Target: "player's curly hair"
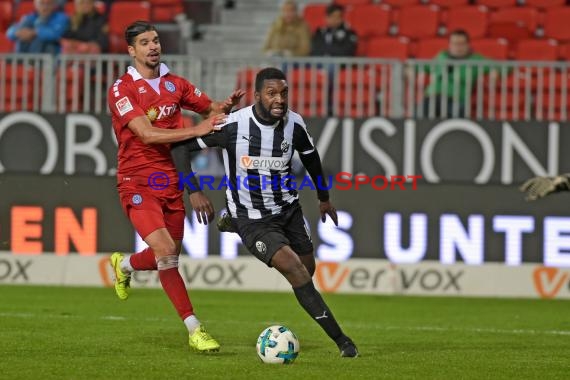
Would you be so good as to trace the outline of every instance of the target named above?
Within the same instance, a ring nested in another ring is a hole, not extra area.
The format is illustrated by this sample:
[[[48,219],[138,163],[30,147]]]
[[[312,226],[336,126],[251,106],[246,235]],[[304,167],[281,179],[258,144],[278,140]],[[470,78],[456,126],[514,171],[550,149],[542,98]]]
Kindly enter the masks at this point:
[[[143,33],[150,31],[157,31],[155,26],[146,21],[139,20],[134,22],[127,27],[125,31],[125,38],[128,46],[134,46],[136,36]]]
[[[255,83],[255,91],[260,92],[263,87],[263,82],[266,80],[270,80],[274,79],[281,80],[286,80],[286,77],[282,70],[273,67],[269,67],[261,70],[257,73]]]

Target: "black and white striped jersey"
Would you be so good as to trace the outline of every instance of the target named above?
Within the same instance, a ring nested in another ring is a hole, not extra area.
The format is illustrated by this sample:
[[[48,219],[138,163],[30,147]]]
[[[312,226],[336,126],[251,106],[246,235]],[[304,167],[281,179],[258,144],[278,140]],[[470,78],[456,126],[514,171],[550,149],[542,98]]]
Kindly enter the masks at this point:
[[[286,117],[274,124],[269,124],[258,117],[253,105],[229,114],[227,121],[220,131],[203,137],[189,140],[186,144],[189,150],[196,150],[211,147],[222,147],[224,165],[228,183],[226,190],[226,195],[228,210],[233,217],[257,219],[274,214],[278,214],[298,202],[298,193],[290,183],[294,179],[291,169],[291,161],[295,149],[301,155],[308,155],[315,151],[315,147],[302,118],[299,114],[289,110]]]

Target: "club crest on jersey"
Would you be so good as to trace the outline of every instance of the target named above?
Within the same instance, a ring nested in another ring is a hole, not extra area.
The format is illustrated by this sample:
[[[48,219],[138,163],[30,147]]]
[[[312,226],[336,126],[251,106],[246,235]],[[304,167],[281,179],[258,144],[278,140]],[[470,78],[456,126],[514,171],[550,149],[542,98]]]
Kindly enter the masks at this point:
[[[265,243],[261,241],[257,241],[256,244],[256,248],[260,254],[265,255],[267,249]]]
[[[283,153],[287,153],[289,149],[290,145],[285,139],[281,144],[281,149]]]
[[[142,203],[143,199],[141,195],[139,194],[134,194],[132,198],[132,203],[135,205],[140,205]]]
[[[169,92],[174,93],[176,91],[176,87],[175,86],[172,82],[168,81],[165,81],[165,87]]]

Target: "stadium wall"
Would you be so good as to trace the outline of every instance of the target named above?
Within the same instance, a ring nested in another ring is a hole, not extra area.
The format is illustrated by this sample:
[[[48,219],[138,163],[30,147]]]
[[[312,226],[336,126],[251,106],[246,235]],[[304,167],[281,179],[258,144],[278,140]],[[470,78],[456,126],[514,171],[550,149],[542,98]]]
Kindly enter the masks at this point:
[[[320,290],[331,293],[359,293],[392,295],[453,296],[547,298],[570,299],[570,270],[550,268],[532,264],[524,264],[516,268],[499,264],[476,266],[461,264],[449,265],[427,262],[411,265],[397,265],[384,260],[355,259],[342,263],[318,262],[314,280]],[[63,257],[54,255],[20,256],[0,253],[0,284],[88,286],[112,286],[112,272],[108,264],[108,255],[100,254],[88,257],[73,255]],[[231,261],[218,258],[194,259],[182,257],[180,271],[187,285],[193,289],[218,289],[242,291],[290,291],[290,286],[277,271],[267,269],[264,264],[251,257],[241,257]],[[160,283],[156,272],[135,272],[131,283],[134,288],[160,288]]]

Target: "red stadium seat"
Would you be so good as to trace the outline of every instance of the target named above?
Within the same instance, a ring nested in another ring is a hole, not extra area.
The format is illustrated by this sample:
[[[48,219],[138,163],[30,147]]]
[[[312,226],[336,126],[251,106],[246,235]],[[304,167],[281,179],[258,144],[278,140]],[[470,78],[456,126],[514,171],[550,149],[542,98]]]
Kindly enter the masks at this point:
[[[410,43],[409,39],[405,37],[376,37],[378,38],[373,38],[368,42],[366,56],[369,57],[374,57],[398,59],[403,60],[407,59],[409,55]]]
[[[448,34],[456,30],[461,29],[466,31],[472,39],[483,37],[487,34],[488,18],[488,9],[483,6],[469,6],[467,7],[462,7],[450,9],[447,13],[447,18],[446,25]]]
[[[451,8],[456,7],[465,6],[469,4],[469,0],[429,0],[429,4],[433,4],[439,6],[443,8]]]
[[[371,4],[372,2],[372,0],[335,0],[334,3],[337,4],[341,5],[345,7],[357,6]]]
[[[515,53],[515,59],[520,60],[554,61],[558,59],[558,45],[556,40],[550,39],[546,40],[528,39],[528,40],[519,40]]]
[[[183,0],[149,0],[151,7],[151,20],[157,22],[173,22],[176,16],[180,14],[184,14]]]
[[[473,51],[479,53],[488,58],[500,60],[504,60],[508,58],[509,53],[509,49],[508,40],[501,38],[486,38],[484,39],[473,40],[471,44]]]
[[[357,34],[361,38],[366,38],[378,36],[384,36],[388,34],[390,26],[390,8],[387,6],[365,5],[363,6],[358,6],[347,12],[346,17],[347,21],[351,27]]]
[[[491,13],[490,18],[491,25],[497,23],[514,23],[525,26],[533,34],[537,28],[539,15],[537,9],[529,7],[510,7],[508,8],[501,8]]]
[[[433,38],[429,39],[425,39],[418,41],[417,47],[414,56],[418,59],[429,59],[433,58],[440,52],[447,49],[449,43],[447,38]]]
[[[420,4],[421,0],[386,0],[382,1],[382,4],[385,4],[395,8],[411,6]]]
[[[531,7],[537,8],[539,9],[543,9],[552,7],[563,6],[566,4],[566,0],[525,0],[525,5]]]
[[[124,29],[133,22],[139,20],[150,20],[151,16],[150,5],[147,1],[139,2],[118,1],[112,4],[109,20],[110,51],[113,53],[121,53],[126,52],[127,47],[124,38]]]
[[[33,12],[35,11],[34,1],[21,1],[17,7],[15,13],[15,21],[20,21],[23,16]]]
[[[6,37],[5,33],[1,33],[0,36],[0,53],[10,53],[14,52],[14,43]]]
[[[303,10],[303,18],[308,24],[312,32],[316,31],[320,27],[324,26],[325,22],[326,14],[326,10],[327,4],[307,4]]]
[[[557,39],[557,40],[568,41],[570,40],[570,28],[568,24],[570,19],[570,7],[562,7],[558,8],[549,8],[546,12],[544,23],[544,33],[545,37]]]
[[[34,87],[35,73],[33,68],[27,65],[19,64],[14,67],[12,64],[0,64],[0,77],[6,78],[4,85],[5,86],[4,99],[3,103],[0,103],[0,112],[5,112],[25,110],[32,110],[34,98]]]
[[[533,38],[533,33],[529,30],[525,24],[514,23],[510,22],[504,23],[493,23],[488,26],[488,31],[487,35],[491,38],[504,38],[508,40],[510,44],[514,46],[520,40]]]
[[[411,38],[423,38],[432,37],[436,35],[438,31],[439,21],[439,8],[436,6],[413,6],[402,8],[399,13],[398,30],[399,35]]]
[[[517,5],[517,0],[477,0],[475,4],[486,6],[490,8],[492,8],[513,7]]]
[[[10,26],[13,22],[13,6],[11,1],[0,1],[0,32],[3,34]]]

